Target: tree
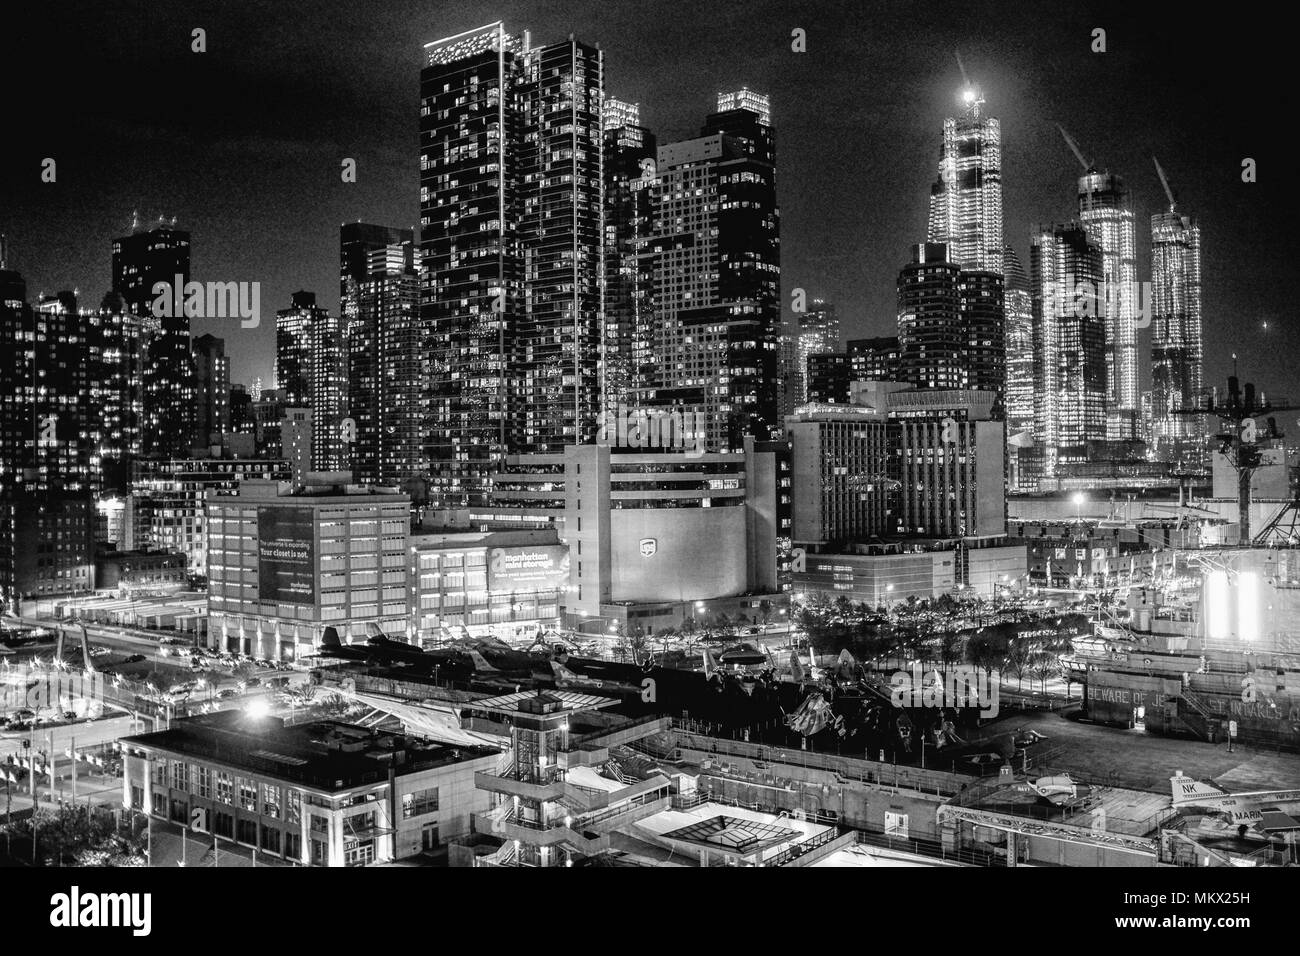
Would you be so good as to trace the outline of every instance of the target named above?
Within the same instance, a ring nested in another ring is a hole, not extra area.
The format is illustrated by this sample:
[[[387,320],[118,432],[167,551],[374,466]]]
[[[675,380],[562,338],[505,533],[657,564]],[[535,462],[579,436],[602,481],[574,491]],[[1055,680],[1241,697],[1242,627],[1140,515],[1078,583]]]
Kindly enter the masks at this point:
[[[140,866],[145,864],[145,836],[142,828],[130,826],[120,830],[113,812],[104,808],[79,804],[37,809],[35,816],[5,827],[8,835],[31,841],[34,822],[37,851],[45,865],[108,866]]]
[[[1045,686],[1046,680],[1056,676],[1060,673],[1060,662],[1056,655],[1045,651],[1039,651],[1032,659],[1030,665],[1030,671],[1040,682],[1040,688],[1045,694]]]
[[[991,671],[1007,658],[1010,642],[1007,628],[1001,624],[979,629],[966,644],[966,657],[969,662],[977,666]]]
[[[1017,676],[1018,684],[1018,691],[1023,685],[1023,677],[1030,666],[1032,655],[1031,647],[1022,639],[1018,638],[1011,642],[1006,658],[1006,667]]]
[[[949,665],[958,658],[961,649],[964,642],[961,633],[949,630],[943,633],[940,639],[940,653],[941,659],[945,666]]]

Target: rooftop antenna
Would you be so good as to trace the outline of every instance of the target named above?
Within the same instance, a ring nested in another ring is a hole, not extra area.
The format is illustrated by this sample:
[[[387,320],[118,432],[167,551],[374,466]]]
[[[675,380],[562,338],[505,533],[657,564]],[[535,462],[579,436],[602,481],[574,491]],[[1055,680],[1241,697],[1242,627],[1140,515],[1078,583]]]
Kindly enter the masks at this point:
[[[1091,165],[1085,158],[1076,142],[1064,128],[1061,124],[1057,123],[1057,127],[1065,141],[1080,163],[1084,171],[1087,172]]]
[[[1156,170],[1169,201],[1169,210],[1171,213],[1175,211],[1176,201],[1174,193],[1170,185],[1167,177],[1157,158],[1153,155],[1153,160]]]

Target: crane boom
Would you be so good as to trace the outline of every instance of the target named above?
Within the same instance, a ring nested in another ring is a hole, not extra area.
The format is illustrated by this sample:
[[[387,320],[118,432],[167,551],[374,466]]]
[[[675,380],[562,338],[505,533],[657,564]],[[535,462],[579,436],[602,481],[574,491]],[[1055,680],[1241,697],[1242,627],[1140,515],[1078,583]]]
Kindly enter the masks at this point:
[[[1153,155],[1153,161],[1163,187],[1166,194],[1169,200],[1169,212],[1175,211],[1176,200],[1173,192],[1166,175],[1157,158]]]
[[[962,61],[959,51],[954,51],[958,66],[962,76],[963,86],[967,88],[971,85]]]
[[[1065,141],[1080,163],[1085,173],[1089,168],[1090,164],[1085,158],[1080,149],[1075,141],[1059,122],[1057,126]]]

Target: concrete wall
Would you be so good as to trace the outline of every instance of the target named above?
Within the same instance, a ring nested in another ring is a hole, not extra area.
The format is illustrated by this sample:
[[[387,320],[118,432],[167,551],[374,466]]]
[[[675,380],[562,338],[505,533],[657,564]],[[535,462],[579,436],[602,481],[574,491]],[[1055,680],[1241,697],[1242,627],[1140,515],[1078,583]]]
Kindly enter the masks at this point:
[[[426,826],[437,826],[437,842],[442,844],[470,833],[471,814],[488,810],[490,794],[475,788],[474,772],[496,772],[500,759],[497,755],[491,755],[396,778],[396,797],[394,857],[398,859],[419,854],[422,850],[422,832]],[[404,796],[434,787],[438,789],[438,810],[409,818],[403,816]]]
[[[741,594],[747,590],[746,509],[742,505],[716,508],[648,509],[623,509],[611,511],[611,602],[680,600],[689,601]],[[655,553],[647,558],[641,552],[641,541],[653,538]]]

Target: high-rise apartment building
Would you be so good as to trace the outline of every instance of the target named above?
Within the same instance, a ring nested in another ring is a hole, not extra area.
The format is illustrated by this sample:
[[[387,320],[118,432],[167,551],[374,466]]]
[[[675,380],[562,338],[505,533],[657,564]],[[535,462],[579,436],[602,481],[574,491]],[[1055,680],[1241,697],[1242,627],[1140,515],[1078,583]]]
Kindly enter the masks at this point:
[[[92,428],[92,478],[96,495],[109,491],[124,492],[129,484],[132,463],[143,453],[146,351],[159,332],[160,320],[150,314],[141,315],[131,311],[121,293],[111,292],[105,295],[98,310],[89,316]]]
[[[486,502],[492,470],[507,452],[548,452],[594,438],[598,406],[603,280],[603,57],[599,49],[573,39],[533,48],[529,34],[511,35],[500,22],[428,44],[421,79],[421,313],[429,337],[428,446],[432,494],[445,504]]]
[[[846,346],[853,380],[895,381],[900,372],[901,352],[900,339],[895,336],[849,340]]]
[[[426,343],[420,323],[418,303],[418,275],[415,269],[413,231],[358,222],[341,225],[340,309],[348,383],[348,416],[354,424],[354,437],[346,451],[357,482],[396,485],[423,472],[423,420],[422,391]]]
[[[778,375],[781,323],[779,304],[779,211],[776,204],[774,141],[767,98],[749,90],[719,94],[719,111],[709,116],[698,138],[661,146],[658,150],[655,241],[656,370],[654,402],[704,414],[710,450],[740,450],[745,436],[770,439],[778,425],[779,398]]]
[[[926,388],[982,388],[1002,394],[1005,388],[1005,348],[1003,328],[1003,280],[1001,274],[984,270],[964,271],[952,259],[952,250],[941,242],[915,245],[911,262],[901,270],[898,281],[899,379]]]
[[[162,221],[148,230],[137,224],[131,234],[112,241],[112,291],[121,294],[129,311],[136,316],[152,316],[158,318],[158,329],[149,339],[144,376],[144,403],[143,454],[168,457],[187,454],[194,435],[195,391],[191,349],[191,323],[183,304],[183,287],[190,279],[190,234]],[[160,298],[164,308],[154,310]]]
[[[229,381],[229,361],[224,352],[225,341],[208,333],[193,340],[192,348],[196,401],[194,447],[199,448],[221,443],[221,436],[230,430]]]
[[[287,406],[311,408],[313,414],[312,465],[316,471],[338,471],[344,468],[343,420],[347,396],[347,380],[344,367],[341,330],[338,319],[326,309],[317,306],[315,293],[300,291],[293,294],[291,308],[277,311],[276,336],[276,369],[278,386],[286,392]]]
[[[794,372],[801,386],[799,402],[810,401],[808,382],[810,356],[836,352],[840,350],[840,328],[834,305],[815,298],[806,311],[796,315],[798,330],[794,346],[795,367]]]
[[[608,97],[605,101],[604,158],[605,195],[604,242],[605,268],[605,320],[601,362],[601,392],[605,410],[622,404],[639,405],[653,374],[654,301],[653,296],[653,187],[655,179],[657,142],[653,134],[640,125],[639,106]]]
[[[79,311],[73,292],[44,297],[34,309],[27,301],[25,283],[17,271],[0,270],[0,351],[6,356],[0,364],[0,606],[8,612],[29,612],[28,600],[84,592],[94,586],[92,484],[91,373],[89,357],[90,316]]]

